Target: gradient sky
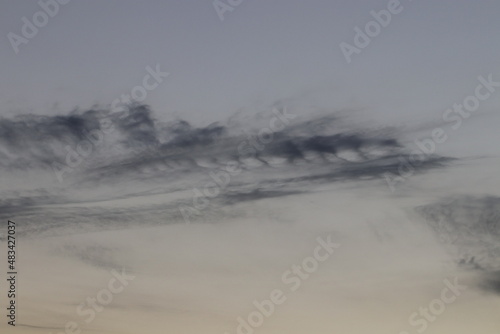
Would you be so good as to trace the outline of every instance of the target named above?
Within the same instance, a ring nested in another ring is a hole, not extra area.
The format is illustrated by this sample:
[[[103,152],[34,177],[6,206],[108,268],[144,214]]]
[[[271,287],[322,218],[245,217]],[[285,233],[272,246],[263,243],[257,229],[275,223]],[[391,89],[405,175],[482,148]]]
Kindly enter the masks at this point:
[[[264,1],[245,1],[220,22],[211,1],[73,1],[61,7],[59,12],[28,44],[20,46],[20,53],[15,54],[6,35],[10,32],[20,34],[23,15],[29,18],[40,9],[36,1],[4,1],[0,3],[0,30],[3,36],[0,51],[3,78],[0,88],[1,113],[9,115],[28,112],[49,114],[66,112],[76,107],[87,108],[94,104],[108,105],[122,93],[141,83],[146,67],[160,64],[162,70],[171,74],[159,88],[150,93],[146,101],[158,113],[167,118],[182,117],[192,121],[207,123],[223,118],[242,108],[249,108],[283,99],[308,99],[325,108],[365,110],[372,119],[395,121],[427,115],[431,118],[474,89],[477,76],[492,73],[500,76],[500,47],[498,41],[500,4],[493,0],[467,1],[402,1],[403,11],[393,17],[391,23],[348,65],[338,45],[342,42],[353,43],[355,25],[362,27],[371,20],[370,11],[387,8],[387,1],[302,1],[298,0]],[[500,104],[500,96],[487,101],[483,109]]]
[[[500,87],[456,131],[442,121],[445,110],[475,93],[479,75],[500,82],[499,0],[401,0],[402,10],[349,64],[341,52],[340,43],[354,44],[355,29],[374,19],[369,12],[387,9],[388,0],[245,0],[220,20],[211,0],[70,1],[15,54],[7,36],[11,33],[20,35],[24,16],[30,20],[41,9],[37,1],[0,0],[1,63],[0,100],[0,221],[15,220],[18,225],[20,276],[18,326],[14,330],[1,320],[0,332],[30,334],[61,332],[68,321],[77,321],[85,332],[126,334],[147,333],[237,333],[237,318],[253,311],[253,301],[266,299],[272,289],[283,288],[282,273],[312,254],[317,237],[330,235],[343,246],[255,333],[359,333],[390,334],[417,333],[408,317],[440,296],[445,279],[460,278],[469,288],[427,329],[426,334],[499,333],[500,251],[499,107]],[[125,268],[138,278],[89,324],[75,311],[80,304],[106,287],[113,269]],[[133,104],[121,114],[109,106],[113,101],[142,83],[148,66],[171,74],[144,101],[148,106]],[[402,177],[402,161],[412,157],[417,141],[427,137],[441,125],[450,139],[436,146],[435,154],[426,152],[410,174]],[[272,139],[248,155],[239,149],[258,139],[261,130],[270,130]],[[0,236],[0,265],[6,270],[7,256],[4,234]],[[242,168],[238,175],[220,174],[232,163]],[[387,174],[400,176],[396,189],[390,189]],[[279,118],[284,124],[280,130],[268,129]],[[187,220],[183,209],[191,207],[193,222]],[[0,309],[6,310],[7,298],[0,298]],[[112,132],[106,130],[101,120],[108,119]],[[284,123],[280,112],[293,116]],[[65,166],[63,180],[56,166]],[[209,189],[218,193],[213,196],[200,193]]]

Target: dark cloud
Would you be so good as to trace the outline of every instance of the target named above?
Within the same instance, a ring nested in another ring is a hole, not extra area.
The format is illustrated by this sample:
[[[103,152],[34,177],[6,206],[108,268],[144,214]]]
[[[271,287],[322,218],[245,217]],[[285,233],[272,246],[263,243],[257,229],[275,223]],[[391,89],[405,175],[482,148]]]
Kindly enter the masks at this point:
[[[207,159],[215,162],[219,159],[240,159],[244,157],[254,157],[267,165],[268,159],[276,157],[285,158],[289,164],[299,160],[307,160],[306,155],[313,153],[318,154],[322,160],[329,160],[325,155],[331,155],[343,159],[346,152],[354,154],[361,160],[370,160],[370,150],[384,150],[385,157],[403,149],[397,139],[390,136],[371,135],[360,132],[339,133],[340,129],[335,129],[334,117],[321,117],[317,120],[307,120],[296,122],[289,127],[272,134],[271,143],[255,144],[258,139],[258,130],[247,135],[235,134],[226,126],[216,123],[203,127],[196,128],[183,119],[167,123],[156,120],[148,107],[143,105],[131,105],[127,111],[113,112],[106,110],[90,110],[83,112],[73,112],[69,115],[48,117],[29,115],[16,118],[12,120],[0,119],[0,148],[4,158],[1,162],[5,168],[23,164],[24,168],[51,168],[54,161],[64,164],[67,152],[63,147],[70,146],[74,150],[78,144],[86,141],[90,133],[100,131],[104,136],[105,144],[95,148],[92,157],[85,159],[93,161],[98,152],[106,152],[106,156],[101,158],[98,163],[86,163],[87,169],[116,166],[119,170],[134,169],[147,163],[154,165],[161,161],[168,166],[182,160],[185,167],[198,166],[197,159]]]
[[[120,142],[127,148],[133,148],[146,146],[147,147],[155,147],[160,144],[156,129],[155,120],[152,116],[152,112],[147,106],[141,105],[137,105],[122,113],[117,116],[112,117],[116,127],[123,136],[123,138]]]
[[[109,269],[123,267],[122,263],[117,265],[114,255],[117,250],[97,244],[86,245],[64,244],[53,250],[56,255],[73,258],[78,260],[88,265],[100,268]]]
[[[29,212],[38,206],[79,202],[83,200],[78,192],[106,186],[124,188],[125,192],[110,193],[99,200],[138,196],[159,185],[164,193],[193,189],[210,181],[209,173],[226,169],[228,162],[238,165],[242,174],[233,177],[222,193],[220,205],[271,197],[284,196],[310,191],[307,187],[318,183],[383,179],[385,173],[399,174],[402,159],[408,159],[408,151],[390,131],[360,128],[334,115],[330,115],[307,119],[294,119],[262,140],[261,130],[270,127],[270,119],[277,114],[270,112],[267,119],[259,113],[258,128],[247,118],[241,121],[235,116],[225,123],[215,123],[202,127],[196,127],[184,120],[166,122],[158,121],[147,105],[131,105],[127,110],[116,112],[98,109],[72,112],[64,116],[44,116],[26,115],[10,119],[0,118],[0,170],[4,175],[18,166],[25,170],[47,170],[52,174],[55,161],[65,168],[68,146],[75,152],[82,143],[94,138],[93,149],[87,156],[82,156],[82,163],[65,171],[63,185],[58,188],[0,194],[0,206],[5,217],[14,213]],[[414,168],[415,174],[450,165],[453,159],[430,154]],[[85,220],[87,212],[79,212],[80,218]],[[113,221],[111,213],[105,220]],[[54,176],[54,185],[60,185]],[[50,211],[40,209],[43,215]],[[64,215],[65,208],[58,213]]]
[[[50,165],[53,160],[57,159],[54,144],[74,143],[83,139],[85,134],[85,129],[95,127],[97,123],[96,122],[94,111],[88,111],[82,114],[78,114],[74,113],[66,116],[58,116],[50,117],[31,115],[25,115],[17,117],[13,119],[0,118],[0,166],[6,168],[28,169],[35,168],[39,168]]]
[[[204,146],[212,144],[216,139],[221,137],[225,132],[226,128],[215,123],[203,128],[193,128],[187,121],[180,120],[163,128],[162,130],[167,132],[171,139],[161,147],[163,150],[167,150],[178,147],[183,148],[187,148],[195,146]]]
[[[500,295],[500,271],[485,275],[481,283],[480,284],[480,288],[489,293],[494,293],[492,294]]]
[[[421,206],[416,209],[444,245],[454,250],[454,254],[458,254],[457,262],[462,268],[479,269],[490,271],[500,269],[500,197],[463,195],[443,199],[431,204]]]
[[[341,150],[350,150],[358,152],[362,152],[363,148],[374,146],[395,148],[401,146],[396,139],[392,138],[379,139],[375,138],[366,138],[360,135],[354,134],[336,134],[329,136],[315,136],[304,141],[303,145],[304,149],[322,153],[329,153],[336,154]]]
[[[41,205],[59,203],[64,203],[64,198],[48,191],[44,189],[36,189],[38,190],[24,191],[11,191],[1,194],[0,203],[0,218],[10,218],[13,213],[22,210],[26,210],[37,205]]]
[[[306,191],[287,191],[267,190],[255,189],[250,191],[244,192],[229,192],[224,194],[223,198],[226,204],[235,204],[240,202],[260,200],[261,199],[274,198],[295,195],[302,194]]]
[[[490,196],[475,196],[466,195],[447,198],[432,204],[418,207],[417,210],[426,220],[429,224],[436,232],[447,231],[454,233],[456,238],[464,238],[483,234],[493,236],[498,236],[500,242],[500,197]]]

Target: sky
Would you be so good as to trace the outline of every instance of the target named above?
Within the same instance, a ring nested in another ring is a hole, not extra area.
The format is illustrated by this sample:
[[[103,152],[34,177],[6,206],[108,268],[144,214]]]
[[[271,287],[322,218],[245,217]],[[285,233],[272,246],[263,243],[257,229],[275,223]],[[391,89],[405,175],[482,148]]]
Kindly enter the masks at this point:
[[[26,44],[20,44],[17,55],[7,37],[10,32],[21,35],[22,17],[31,18],[40,8],[36,1],[2,1],[1,15],[3,76],[1,91],[2,113],[11,114],[18,111],[49,114],[66,112],[74,108],[88,108],[95,104],[106,105],[141,82],[147,66],[159,65],[162,70],[170,73],[168,79],[147,96],[146,102],[165,118],[181,117],[204,124],[230,115],[238,110],[272,103],[278,99],[308,98],[326,108],[364,109],[372,118],[397,121],[423,115],[432,116],[466,94],[474,87],[477,75],[498,74],[499,54],[496,38],[500,23],[495,19],[499,4],[494,1],[401,1],[402,9],[367,47],[348,64],[339,46],[343,42],[353,44],[356,26],[362,27],[373,19],[369,12],[386,9],[389,1],[309,1],[244,1],[233,10],[224,12],[222,22],[210,1],[148,1],[147,5],[133,1],[73,1],[61,6],[58,13]]]
[[[1,333],[178,333],[364,333],[425,334],[498,333],[500,301],[500,191],[499,166],[500,47],[498,43],[500,3],[496,1],[338,0],[97,1],[59,0],[24,1],[0,0],[0,62],[0,215],[2,222],[15,221],[18,241],[17,314],[15,329],[1,311]],[[0,236],[0,273],[6,275],[7,227],[2,225]],[[5,284],[0,284],[0,309],[6,310]]]

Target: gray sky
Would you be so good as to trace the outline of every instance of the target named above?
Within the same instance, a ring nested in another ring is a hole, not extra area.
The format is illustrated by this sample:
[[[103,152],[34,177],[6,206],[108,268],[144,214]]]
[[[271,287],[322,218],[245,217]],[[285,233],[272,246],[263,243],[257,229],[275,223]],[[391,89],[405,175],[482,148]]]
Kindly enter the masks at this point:
[[[364,110],[373,119],[399,120],[427,115],[431,118],[475,88],[477,75],[498,74],[500,48],[497,43],[500,26],[497,16],[500,5],[495,0],[466,1],[401,1],[402,11],[392,17],[391,21],[349,65],[338,46],[342,42],[353,44],[355,26],[362,27],[373,18],[369,11],[386,9],[388,1],[244,1],[231,12],[224,13],[224,21],[220,20],[210,1],[73,1],[60,7],[58,13],[26,44],[21,44],[17,56],[6,35],[10,32],[20,35],[24,16],[30,19],[40,8],[36,1],[2,1],[0,5],[0,29],[3,34],[1,52],[3,79],[0,88],[1,114],[36,113],[64,113],[76,107],[87,108],[95,104],[106,105],[142,82],[147,67],[158,65],[171,75],[157,89],[149,93],[146,100],[156,112],[170,118],[176,116],[203,123],[218,120],[242,108],[249,108],[287,98],[309,99],[313,104],[335,109],[348,108]],[[498,105],[500,99],[496,97],[487,101],[482,109]]]

